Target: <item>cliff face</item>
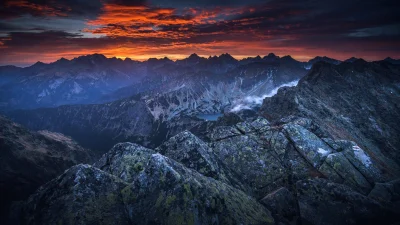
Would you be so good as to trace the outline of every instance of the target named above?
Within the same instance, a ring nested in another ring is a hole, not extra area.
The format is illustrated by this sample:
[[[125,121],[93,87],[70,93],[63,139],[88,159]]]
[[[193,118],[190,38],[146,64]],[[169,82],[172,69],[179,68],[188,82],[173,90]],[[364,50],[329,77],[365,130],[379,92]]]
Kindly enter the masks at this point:
[[[17,201],[24,200],[31,194],[41,185],[54,178],[68,168],[79,163],[86,162],[91,162],[93,159],[93,154],[89,151],[83,148],[70,138],[58,133],[46,131],[33,132],[3,117],[0,117],[0,176],[1,208],[0,212],[2,217],[7,215],[11,201]]]
[[[399,168],[395,165],[400,163],[400,130],[398,126],[400,122],[400,75],[398,65],[382,62],[368,63],[362,60],[358,60],[352,63],[343,63],[337,66],[325,63],[317,63],[311,70],[299,83],[297,87],[289,88],[282,88],[277,95],[265,99],[260,111],[266,118],[277,121],[282,120],[289,116],[300,116],[309,118],[316,122],[327,133],[336,138],[353,140],[382,164],[386,164],[388,174]]]

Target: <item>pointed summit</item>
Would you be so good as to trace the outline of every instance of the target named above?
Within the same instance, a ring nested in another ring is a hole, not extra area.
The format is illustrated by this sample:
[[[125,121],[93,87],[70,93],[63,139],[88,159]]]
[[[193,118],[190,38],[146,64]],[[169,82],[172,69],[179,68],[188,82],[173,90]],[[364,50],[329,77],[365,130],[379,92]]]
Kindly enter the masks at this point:
[[[37,61],[36,63],[30,66],[30,68],[33,68],[38,69],[42,68],[48,64],[46,64],[40,61]]]
[[[195,53],[191,54],[188,58],[189,59],[196,59],[201,58]]]
[[[274,61],[279,59],[280,58],[273,53],[269,53],[268,55],[263,57],[264,60],[270,61]]]
[[[216,58],[220,61],[227,63],[232,63],[237,62],[237,60],[229,54],[227,53],[223,53],[225,54],[222,54],[218,57]]]
[[[353,62],[357,60],[359,58],[352,57],[348,59],[343,62]]]
[[[229,53],[224,53],[219,56],[221,58],[225,58],[234,59]]]
[[[322,61],[337,65],[341,62],[341,61],[331,58],[330,58],[326,56],[320,57],[322,56],[316,56],[315,58],[311,59],[306,63],[310,64],[307,66],[311,67],[314,63]]]
[[[263,58],[280,58],[277,56],[273,53],[269,53],[268,55]]]

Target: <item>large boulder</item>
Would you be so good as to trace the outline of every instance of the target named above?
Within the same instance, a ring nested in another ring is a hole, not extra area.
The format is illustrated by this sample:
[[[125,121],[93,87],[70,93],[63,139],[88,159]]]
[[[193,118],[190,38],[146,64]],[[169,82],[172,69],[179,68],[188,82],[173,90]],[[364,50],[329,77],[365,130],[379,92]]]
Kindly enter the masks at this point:
[[[110,174],[89,165],[81,164],[73,167],[60,176],[45,185],[29,198],[23,209],[22,224],[96,224],[100,223],[105,224],[129,224],[129,218],[126,213],[121,192],[128,184],[116,177]]]
[[[292,141],[298,152],[305,158],[306,158],[309,163],[316,168],[320,167],[326,158],[333,150],[322,140],[313,133],[309,131],[300,125],[294,124],[289,123],[289,124],[284,125],[283,129],[288,138]]]
[[[281,186],[285,179],[286,171],[284,167],[278,159],[273,149],[267,147],[264,142],[260,137],[253,134],[248,135],[241,135],[232,137],[215,142],[212,143],[211,146],[215,154],[218,158],[222,165],[238,178],[240,182],[249,187],[251,191],[258,197],[261,197],[278,187]]]
[[[274,224],[274,220],[269,211],[253,198],[243,192],[224,183],[203,175],[167,157],[153,151],[134,144],[124,143],[117,145],[94,165],[100,169],[86,165],[80,165],[72,168],[46,185],[30,198],[23,208],[23,217],[27,224],[137,224],[172,224]]]
[[[150,160],[152,154],[156,153],[155,151],[141,146],[137,144],[127,142],[125,143],[120,143],[116,145],[107,153],[102,156],[98,161],[94,163],[94,166],[104,171],[114,175],[122,179],[127,182],[132,182],[139,174],[143,170],[145,166]]]
[[[339,183],[343,183],[349,186],[354,188],[355,190],[359,190],[361,193],[368,194],[372,187],[371,185],[359,171],[358,169],[354,167],[352,163],[346,158],[342,152],[338,152],[340,153],[336,153],[328,155],[323,165],[319,170],[330,179],[334,181]]]
[[[188,131],[183,132],[178,134],[171,138],[155,149],[158,153],[159,152],[164,155],[181,163],[187,167],[193,169],[206,176],[211,177],[218,179],[226,180],[223,175],[223,171],[220,169],[215,157],[212,151],[207,144]]]

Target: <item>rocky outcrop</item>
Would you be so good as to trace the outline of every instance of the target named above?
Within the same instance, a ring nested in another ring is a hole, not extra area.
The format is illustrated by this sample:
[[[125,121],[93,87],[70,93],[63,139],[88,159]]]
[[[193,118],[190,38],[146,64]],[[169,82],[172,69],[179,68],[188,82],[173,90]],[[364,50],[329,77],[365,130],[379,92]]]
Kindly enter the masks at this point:
[[[0,116],[0,186],[1,202],[0,219],[5,222],[4,217],[8,215],[9,208],[12,201],[19,201],[24,200],[40,186],[62,173],[67,169],[72,166],[82,162],[91,162],[94,156],[92,152],[83,148],[70,138],[59,133],[44,131],[34,132],[27,129],[20,125]]]
[[[351,63],[347,62],[336,65],[322,62],[316,63],[307,75],[301,79],[296,87],[286,88],[281,88],[275,96],[265,99],[261,108],[261,114],[273,121],[278,121],[288,116],[305,117],[311,119],[327,134],[336,139],[352,140],[365,152],[371,156],[370,160],[375,162],[385,167],[382,176],[387,178],[399,175],[400,169],[399,165],[400,161],[400,131],[397,125],[400,121],[400,108],[398,101],[400,96],[399,87],[400,83],[399,66],[385,62],[366,62],[360,59]],[[359,155],[357,152],[350,150],[349,153]],[[349,159],[350,155],[345,154]]]
[[[264,119],[260,118],[250,122],[240,122],[234,125],[213,128],[217,134],[222,130],[236,130],[240,132],[205,142],[186,130],[173,137],[154,150],[130,143],[121,143],[116,145],[92,166],[82,165],[72,168],[63,175],[43,187],[22,206],[22,217],[29,224],[52,223],[85,224],[101,220],[108,222],[113,214],[118,223],[139,224],[268,224],[272,223],[337,224],[373,224],[379,221],[384,224],[397,221],[395,216],[398,212],[397,180],[381,183],[382,166],[369,158],[372,158],[352,141],[336,140],[329,136],[321,138],[317,135],[320,128],[311,120],[301,118],[285,123],[271,123]],[[376,173],[376,177],[364,175]],[[63,216],[55,217],[63,212]]]
[[[56,179],[42,187],[35,195],[31,196],[22,209],[22,216],[27,224],[88,224],[100,221],[105,224],[245,224],[273,224],[274,220],[267,209],[251,197],[239,190],[219,181],[204,176],[163,155],[137,145],[128,143],[117,145],[99,161],[93,167],[88,165],[79,165],[72,168]],[[139,168],[138,163],[142,164]]]
[[[357,60],[352,63],[345,62],[336,66],[318,62],[296,88],[282,88],[275,97],[265,99],[261,112],[266,118],[254,115],[244,118],[238,114],[228,114],[215,121],[209,121],[196,125],[191,129],[174,135],[154,150],[130,143],[117,144],[97,162],[92,166],[80,165],[44,186],[26,202],[21,205],[20,216],[30,224],[40,223],[87,224],[97,220],[109,222],[109,215],[115,215],[117,223],[140,224],[308,224],[314,225],[359,224],[399,224],[399,180],[400,174],[397,156],[397,140],[390,139],[399,136],[396,126],[385,124],[398,119],[384,112],[381,107],[393,110],[394,116],[399,113],[395,100],[398,88],[395,66],[382,62],[368,63]],[[365,125],[365,117],[374,119],[376,123]],[[335,89],[338,94],[328,94],[327,88]],[[361,85],[371,89],[361,91]],[[368,127],[376,127],[374,134]],[[286,56],[285,61],[294,61]],[[377,79],[377,74],[383,74],[381,78]],[[61,215],[56,222],[56,214]],[[374,81],[365,81],[366,77]]]

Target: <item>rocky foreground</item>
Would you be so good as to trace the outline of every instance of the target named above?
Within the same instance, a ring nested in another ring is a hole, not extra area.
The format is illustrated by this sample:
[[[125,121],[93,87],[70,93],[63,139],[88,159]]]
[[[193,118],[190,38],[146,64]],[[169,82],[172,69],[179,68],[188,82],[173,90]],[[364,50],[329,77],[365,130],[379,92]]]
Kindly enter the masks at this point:
[[[226,114],[216,122],[206,122],[173,136],[156,148],[151,149],[132,143],[119,143],[92,165],[81,164],[73,167],[43,186],[25,202],[13,207],[13,224],[197,224],[350,224],[400,224],[400,218],[400,132],[398,126],[400,122],[400,70],[398,65],[385,62],[368,63],[362,60],[338,64],[317,63],[296,87],[280,89],[275,96],[265,99],[259,113],[252,111]]]
[[[400,181],[397,173],[390,173],[370,155],[354,142],[346,140],[335,140],[321,135],[319,127],[309,119],[297,118],[282,124],[271,123],[262,117],[250,122],[240,122],[234,125],[216,127],[209,135],[210,142],[206,143],[188,131],[176,135],[159,147],[153,150],[131,143],[121,143],[116,145],[98,161],[92,165],[81,164],[73,167],[57,178],[43,186],[21,206],[19,219],[22,224],[276,224],[387,224],[399,222],[400,204]]]

